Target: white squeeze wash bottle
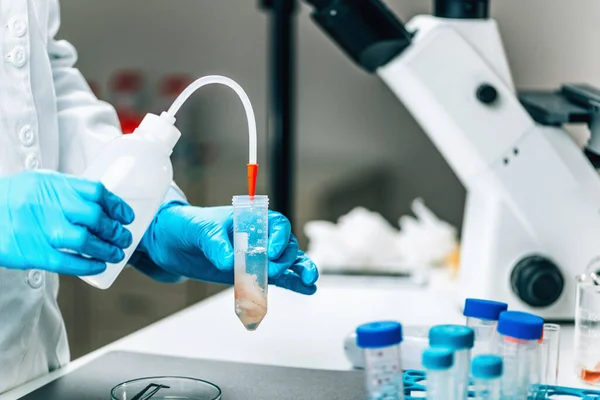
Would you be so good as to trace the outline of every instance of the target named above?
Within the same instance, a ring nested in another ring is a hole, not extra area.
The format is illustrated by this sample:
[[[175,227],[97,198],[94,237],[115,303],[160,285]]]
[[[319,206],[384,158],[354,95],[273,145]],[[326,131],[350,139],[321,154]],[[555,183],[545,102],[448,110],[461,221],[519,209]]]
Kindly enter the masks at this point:
[[[106,289],[110,287],[127,263],[154,217],[165,197],[173,178],[173,172],[170,156],[181,134],[174,124],[176,119],[164,111],[160,116],[153,114],[147,114],[137,129],[131,134],[121,136],[108,143],[91,163],[83,174],[84,178],[102,182],[106,188],[124,200],[133,209],[135,216],[133,223],[127,226],[133,237],[132,245],[125,249],[125,258],[120,263],[114,264],[107,263],[107,269],[101,274],[81,278],[89,284],[100,289]]]

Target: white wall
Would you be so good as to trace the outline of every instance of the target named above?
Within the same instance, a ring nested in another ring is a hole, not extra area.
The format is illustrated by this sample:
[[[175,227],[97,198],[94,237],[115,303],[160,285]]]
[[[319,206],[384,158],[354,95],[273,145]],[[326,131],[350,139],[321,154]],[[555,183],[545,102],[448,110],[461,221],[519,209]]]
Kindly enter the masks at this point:
[[[298,73],[298,212],[300,223],[317,215],[316,200],[322,189],[366,166],[378,166],[395,170],[398,190],[393,199],[397,206],[397,215],[407,211],[410,200],[420,195],[441,216],[457,224],[461,221],[464,190],[435,149],[403,107],[377,78],[358,69],[330,42],[308,18],[308,8],[303,7],[299,20]],[[140,67],[153,79],[167,72],[184,71],[197,76],[213,73],[225,74],[239,81],[253,99],[261,132],[264,136],[266,109],[267,68],[266,53],[267,27],[265,14],[257,9],[257,0],[62,0],[63,26],[60,36],[73,42],[80,51],[80,68],[88,78],[105,82],[112,71],[124,67]],[[495,0],[492,5],[493,15],[499,22],[518,88],[553,87],[564,81],[586,81],[600,86],[600,2],[596,0]],[[243,170],[246,140],[243,114],[236,99],[221,88],[207,88],[197,95],[202,101],[203,133],[219,140],[220,160],[211,168],[206,197],[209,204],[228,203],[231,194],[244,190]],[[427,0],[389,0],[388,4],[405,19],[417,13],[431,11]],[[262,148],[262,164],[266,162],[266,149]]]

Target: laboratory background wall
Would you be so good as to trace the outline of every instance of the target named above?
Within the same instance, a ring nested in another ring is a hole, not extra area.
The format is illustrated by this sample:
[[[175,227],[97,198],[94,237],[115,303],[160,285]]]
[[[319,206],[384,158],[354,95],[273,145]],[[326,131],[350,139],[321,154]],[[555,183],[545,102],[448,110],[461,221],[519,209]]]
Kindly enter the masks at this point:
[[[307,246],[301,228],[306,221],[317,219],[335,220],[355,206],[364,206],[383,215],[396,227],[398,217],[410,212],[410,202],[421,196],[428,206],[442,218],[460,228],[466,191],[426,136],[405,109],[379,80],[354,66],[310,20],[308,7],[301,7],[298,18],[297,74],[296,222],[295,231],[302,245]],[[157,110],[157,82],[166,74],[183,72],[195,77],[215,73],[231,76],[246,89],[254,104],[259,126],[261,175],[259,192],[268,192],[266,176],[269,172],[266,131],[268,70],[267,49],[267,18],[255,0],[62,0],[62,28],[58,36],[72,42],[79,51],[79,67],[87,79],[99,85],[101,96],[108,91],[107,82],[117,70],[134,68],[142,71],[147,79],[147,110]],[[517,86],[521,88],[553,88],[564,82],[587,82],[600,86],[600,54],[598,50],[600,3],[596,0],[494,0],[491,15],[498,20]],[[215,293],[222,287],[193,282],[179,285],[160,285],[129,269],[111,290],[104,292],[92,290],[75,279],[64,278],[60,299],[70,335],[73,355],[78,356]],[[176,169],[175,176],[193,203],[203,206],[229,204],[232,196],[245,191],[244,167],[247,155],[247,131],[244,114],[237,98],[224,87],[207,87],[199,91],[193,104],[197,127],[183,134],[210,144],[195,169]],[[387,0],[388,5],[405,20],[414,15],[431,11],[429,0]]]

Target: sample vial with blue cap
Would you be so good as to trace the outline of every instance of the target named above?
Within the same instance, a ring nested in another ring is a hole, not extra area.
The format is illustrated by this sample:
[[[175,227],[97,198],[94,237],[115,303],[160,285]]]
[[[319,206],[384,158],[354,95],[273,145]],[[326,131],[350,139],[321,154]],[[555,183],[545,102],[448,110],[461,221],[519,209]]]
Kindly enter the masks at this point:
[[[466,318],[466,324],[474,330],[475,334],[475,344],[472,353],[473,357],[480,354],[487,354],[493,351],[494,341],[496,333],[497,323],[501,312],[506,311],[509,306],[505,303],[481,299],[467,298],[465,304],[463,314]]]
[[[480,355],[473,358],[471,365],[471,372],[473,379],[473,383],[475,398],[477,400],[500,400],[500,382],[503,372],[503,363],[502,358],[496,355]]]
[[[356,330],[357,346],[363,349],[365,368],[366,388],[368,395],[367,400],[404,400],[404,393],[400,346],[403,339],[401,323],[393,321],[381,321],[361,325]]]
[[[500,316],[497,329],[498,333],[496,344],[496,354],[504,359],[504,373],[501,379],[501,398],[508,400],[520,400],[528,398],[535,393],[540,381],[540,359],[539,344],[543,335],[544,320],[540,317],[529,313],[513,311],[504,311]]]
[[[471,355],[471,350],[474,345],[474,332],[472,328],[460,325],[439,325],[431,328],[429,334],[429,343],[431,347],[440,347],[449,348],[454,351],[454,364],[452,368],[452,372],[455,385],[454,399],[463,399],[467,398],[469,383],[469,378]]]
[[[454,377],[452,373],[452,367],[454,363],[454,353],[452,349],[441,347],[430,347],[423,352],[422,359],[423,366],[426,370],[427,376],[426,381],[427,399],[432,400],[450,400],[449,394],[454,391]]]

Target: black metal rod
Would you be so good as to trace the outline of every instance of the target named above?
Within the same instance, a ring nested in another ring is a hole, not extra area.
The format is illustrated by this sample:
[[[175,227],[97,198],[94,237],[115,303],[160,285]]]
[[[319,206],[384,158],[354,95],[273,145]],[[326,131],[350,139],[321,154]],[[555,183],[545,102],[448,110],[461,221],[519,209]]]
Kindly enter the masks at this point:
[[[295,14],[296,0],[263,0],[262,5],[270,14],[269,57],[270,61],[269,76],[269,111],[270,171],[270,196],[271,208],[282,213],[293,223],[294,219],[295,151],[295,54]]]

